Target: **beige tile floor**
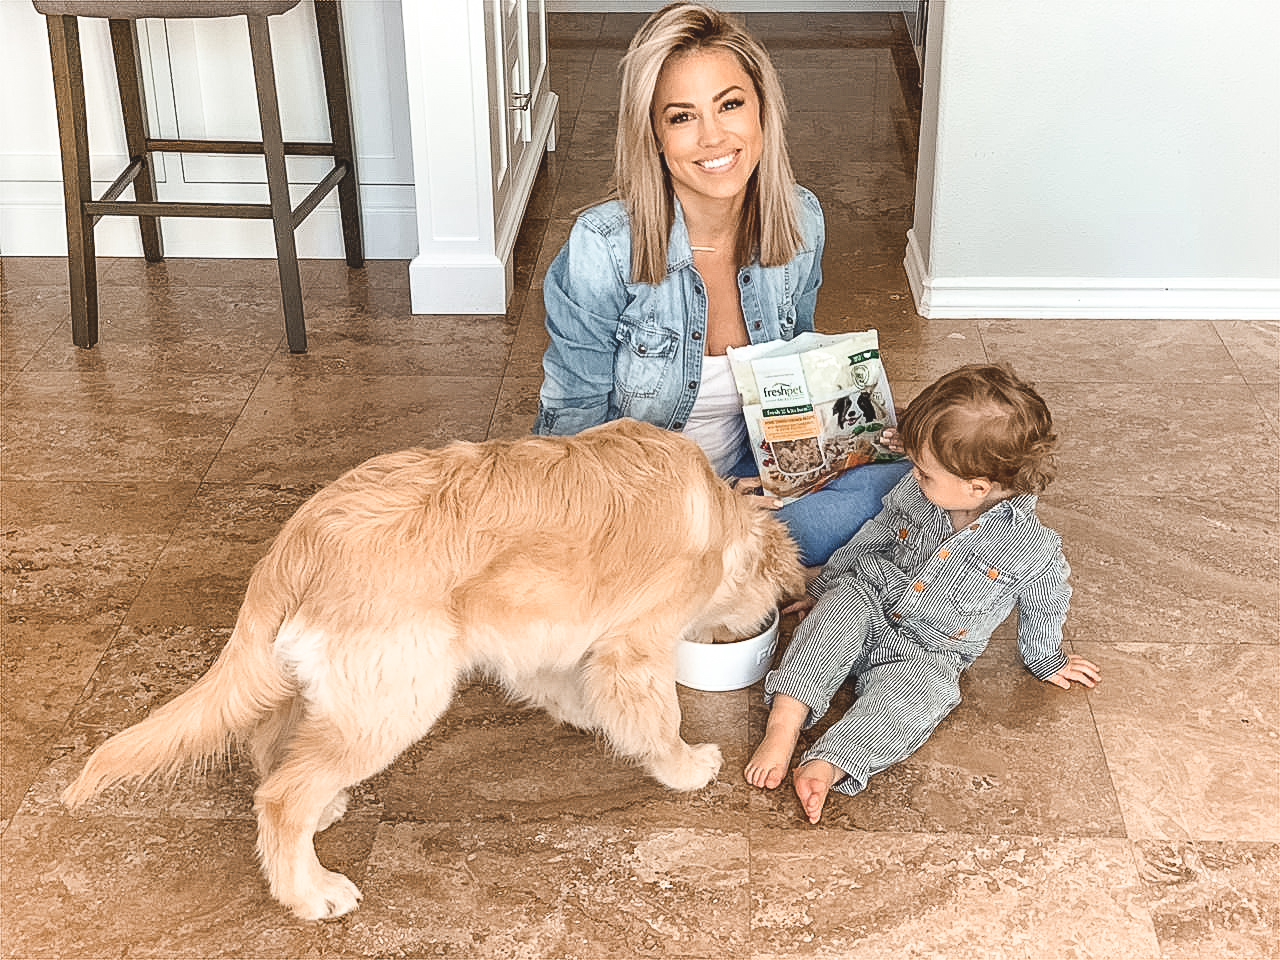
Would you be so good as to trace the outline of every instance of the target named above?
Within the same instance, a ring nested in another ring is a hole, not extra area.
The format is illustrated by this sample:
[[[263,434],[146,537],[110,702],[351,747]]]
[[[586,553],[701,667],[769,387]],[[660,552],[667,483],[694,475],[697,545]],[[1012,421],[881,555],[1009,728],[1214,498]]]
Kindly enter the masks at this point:
[[[608,175],[618,55],[637,17],[553,17],[553,85],[563,100],[559,151],[546,161],[519,240],[516,297],[506,317],[413,317],[403,263],[305,265],[311,352],[291,357],[283,345],[272,262],[103,261],[101,344],[90,352],[71,347],[63,262],[12,257],[0,261],[3,427],[3,787],[0,791],[0,948],[7,957],[990,958],[1255,958],[1280,956],[1280,689],[1277,556],[1280,330],[1275,322],[922,320],[914,314],[901,264],[911,212],[917,116],[909,47],[889,17],[750,17],[748,21],[774,53],[789,92],[797,174],[824,199],[830,235],[819,323],[826,330],[878,327],[900,402],[944,370],[971,360],[1007,360],[1041,385],[1065,434],[1063,475],[1043,500],[1044,518],[1064,534],[1077,589],[1067,635],[1072,649],[1100,663],[1106,679],[1095,691],[1058,692],[1023,671],[1006,630],[965,679],[965,701],[923,749],[855,798],[835,797],[818,827],[802,823],[792,794],[749,789],[739,772],[765,718],[758,691],[682,694],[687,737],[720,741],[728,761],[719,782],[693,795],[672,795],[583,735],[506,702],[484,681],[468,686],[431,736],[358,790],[348,818],[318,838],[320,858],[363,886],[363,908],[334,924],[297,923],[270,901],[254,862],[250,775],[239,759],[170,788],[114,793],[74,818],[55,799],[91,746],[191,683],[225,642],[250,568],[286,517],[317,487],[368,456],[403,446],[523,434],[532,419],[543,343],[540,279],[578,206],[598,196]]]

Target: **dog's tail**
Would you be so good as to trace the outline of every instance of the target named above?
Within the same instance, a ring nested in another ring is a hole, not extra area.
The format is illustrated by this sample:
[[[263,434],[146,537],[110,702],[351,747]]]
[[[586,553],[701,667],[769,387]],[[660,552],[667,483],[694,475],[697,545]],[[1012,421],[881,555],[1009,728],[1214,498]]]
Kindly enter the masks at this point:
[[[230,640],[210,668],[192,687],[142,720],[104,742],[91,755],[79,777],[66,788],[61,798],[70,809],[79,806],[103,790],[120,782],[141,780],[156,775],[170,777],[201,761],[224,754],[232,737],[252,729],[264,716],[288,703],[297,690],[274,662],[271,644],[286,614],[287,596],[265,585],[272,580],[262,569],[275,558],[268,557],[255,569]]]

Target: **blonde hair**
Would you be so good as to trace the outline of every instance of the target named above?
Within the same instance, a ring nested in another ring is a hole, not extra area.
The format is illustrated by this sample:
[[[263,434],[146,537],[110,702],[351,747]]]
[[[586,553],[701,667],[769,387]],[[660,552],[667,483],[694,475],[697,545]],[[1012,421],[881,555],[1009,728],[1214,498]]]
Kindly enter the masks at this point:
[[[1047,404],[1029,383],[1022,381],[1006,364],[992,365],[967,365],[945,375],[918,394],[901,417],[898,427],[907,454],[914,457],[927,450],[946,471],[964,479],[987,478],[1016,493],[1041,493],[1055,477],[1058,440]]]
[[[656,85],[663,66],[674,56],[701,50],[726,50],[734,55],[753,83],[760,105],[763,148],[758,167],[749,181],[735,254],[739,265],[758,257],[763,266],[776,266],[791,261],[803,244],[796,204],[794,178],[784,136],[786,109],[780,81],[765,49],[732,18],[701,3],[681,2],[668,4],[651,16],[634,36],[621,65],[622,75],[613,193],[624,203],[631,225],[631,273],[635,282],[658,283],[665,279],[667,243],[674,217],[673,187],[654,132],[652,114]]]

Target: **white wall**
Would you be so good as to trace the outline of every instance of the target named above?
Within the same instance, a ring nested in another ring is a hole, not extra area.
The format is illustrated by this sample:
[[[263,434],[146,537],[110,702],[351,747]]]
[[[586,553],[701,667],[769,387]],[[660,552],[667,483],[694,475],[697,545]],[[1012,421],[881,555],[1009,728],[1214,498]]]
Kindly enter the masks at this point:
[[[919,308],[924,316],[1280,317],[1280,3],[1262,0],[935,0],[930,10],[926,87],[916,213],[906,261]]]

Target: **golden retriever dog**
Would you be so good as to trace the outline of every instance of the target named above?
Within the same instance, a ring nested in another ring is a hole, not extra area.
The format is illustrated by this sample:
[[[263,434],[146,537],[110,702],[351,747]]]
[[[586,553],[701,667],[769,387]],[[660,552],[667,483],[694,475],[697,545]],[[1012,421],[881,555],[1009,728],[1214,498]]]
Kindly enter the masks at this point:
[[[428,731],[448,706],[461,676],[480,670],[501,682],[509,692],[574,727],[602,733],[619,755],[635,758],[661,784],[685,792],[713,781],[722,763],[718,745],[684,743],[675,680],[675,644],[682,637],[751,630],[785,597],[803,594],[803,571],[785,527],[755,498],[732,492],[687,437],[633,421],[616,421],[570,437],[531,437],[410,450],[372,458],[311,497],[286,524],[251,576],[233,633],[209,671],[183,694],[99,746],[61,797],[73,809],[112,784],[158,775],[172,777],[239,741],[247,748],[261,781],[255,793],[259,856],[273,896],[305,920],[338,917],[357,907],[361,893],[347,877],[322,867],[312,839],[345,813],[348,788],[382,770]]]

